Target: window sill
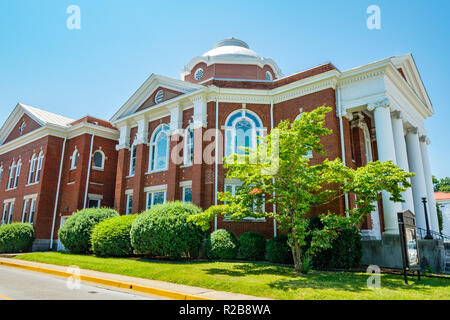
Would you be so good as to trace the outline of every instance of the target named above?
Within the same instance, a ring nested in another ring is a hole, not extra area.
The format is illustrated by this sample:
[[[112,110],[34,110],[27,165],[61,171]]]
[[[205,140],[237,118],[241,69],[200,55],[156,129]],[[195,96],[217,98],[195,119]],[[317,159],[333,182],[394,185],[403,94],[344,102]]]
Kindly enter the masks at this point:
[[[31,186],[33,186],[39,184],[39,182],[32,182],[34,183],[30,183],[25,185],[26,187]]]
[[[103,173],[104,169],[105,168],[97,167],[92,167],[93,170],[98,171],[102,171]]]
[[[16,190],[18,188],[16,187],[12,188],[10,188],[6,189],[7,192],[10,191]]]
[[[70,168],[70,171],[73,171],[77,169],[77,167],[72,167],[74,168]]]
[[[126,179],[133,178],[136,176],[134,175],[129,175],[125,177]]]
[[[179,167],[182,168],[188,168],[193,166],[193,164],[191,163],[189,164],[184,164],[181,166]]]
[[[149,171],[145,173],[147,175],[155,173],[163,172],[168,170],[166,167],[165,169],[161,169],[157,170]]]
[[[261,223],[266,222],[266,218],[255,218],[253,219],[249,218],[245,218],[241,220],[234,220],[225,218],[224,217],[223,222],[241,223],[246,223],[250,222]]]

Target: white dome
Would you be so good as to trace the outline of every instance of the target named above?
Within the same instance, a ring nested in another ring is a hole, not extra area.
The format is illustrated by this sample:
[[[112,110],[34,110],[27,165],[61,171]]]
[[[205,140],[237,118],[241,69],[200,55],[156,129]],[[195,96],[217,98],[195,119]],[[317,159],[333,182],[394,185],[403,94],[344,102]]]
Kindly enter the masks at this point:
[[[238,57],[254,58],[259,60],[263,60],[257,53],[252,50],[250,50],[248,45],[243,41],[237,39],[231,38],[230,38],[217,42],[213,49],[209,51],[202,55],[204,57],[219,57],[219,56],[231,58],[240,58]]]
[[[251,50],[246,42],[231,37],[217,42],[213,48],[202,55],[194,58],[187,64],[181,74],[181,79],[184,80],[184,76],[191,73],[193,69],[198,63],[202,62],[209,66],[213,64],[228,64],[257,65],[262,68],[266,65],[270,66],[275,74],[275,78],[281,78],[282,73],[277,64],[272,59],[264,58],[257,54],[255,51]]]

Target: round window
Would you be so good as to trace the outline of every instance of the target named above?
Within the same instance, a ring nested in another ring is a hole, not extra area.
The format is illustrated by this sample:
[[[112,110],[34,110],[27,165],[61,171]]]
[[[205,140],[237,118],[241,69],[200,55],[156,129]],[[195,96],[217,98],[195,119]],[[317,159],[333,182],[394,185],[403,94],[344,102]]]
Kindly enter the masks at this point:
[[[163,90],[159,90],[155,96],[154,100],[156,104],[160,103],[163,99],[164,98],[164,94]]]
[[[197,80],[197,81],[201,79],[202,79],[202,78],[204,74],[204,70],[202,68],[198,68],[195,73],[194,76],[195,80]]]

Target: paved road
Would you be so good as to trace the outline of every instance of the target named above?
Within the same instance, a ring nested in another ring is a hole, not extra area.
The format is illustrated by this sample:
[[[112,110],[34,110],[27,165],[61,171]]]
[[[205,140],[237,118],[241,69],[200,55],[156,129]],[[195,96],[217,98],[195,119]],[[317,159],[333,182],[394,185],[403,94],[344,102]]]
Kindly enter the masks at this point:
[[[59,277],[37,272],[8,267],[0,266],[0,300],[151,300],[164,299],[162,297],[136,293],[132,291],[82,282],[79,289],[69,289],[67,283],[67,278]]]

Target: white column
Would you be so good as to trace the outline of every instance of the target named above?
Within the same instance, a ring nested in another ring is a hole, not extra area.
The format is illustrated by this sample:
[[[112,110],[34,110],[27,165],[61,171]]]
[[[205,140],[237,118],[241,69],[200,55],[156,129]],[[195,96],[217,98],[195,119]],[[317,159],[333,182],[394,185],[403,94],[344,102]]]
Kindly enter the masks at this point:
[[[411,178],[412,186],[413,197],[414,207],[414,211],[416,219],[416,226],[426,230],[425,214],[423,204],[421,199],[423,196],[427,196],[426,186],[423,169],[423,165],[420,148],[418,132],[417,128],[411,128],[407,130],[406,140],[408,159],[410,171],[416,174]]]
[[[182,110],[181,105],[178,103],[168,108],[170,109],[169,110],[170,114],[170,127],[171,135],[176,134],[183,134],[182,126],[183,122],[182,115]]]
[[[136,119],[136,121],[138,125],[138,127],[136,135],[136,139],[135,143],[136,145],[140,144],[144,144],[148,143],[148,121],[146,117],[144,116],[141,117]]]
[[[407,154],[405,137],[404,132],[403,123],[400,112],[398,110],[392,114],[392,124],[397,165],[402,169],[407,172],[409,172],[409,167]],[[408,188],[403,194],[402,192],[402,197],[405,201],[402,205],[403,210],[409,210],[414,213],[414,205],[413,200],[412,189]]]
[[[429,144],[429,140],[425,135],[420,138],[420,144],[422,160],[424,171],[424,175],[427,192],[427,199],[429,212],[430,224],[430,229],[436,232],[439,232],[439,228],[436,207],[436,202],[434,196],[434,190],[432,180],[432,176],[430,163],[427,144]]]
[[[116,145],[116,150],[124,149],[128,149],[129,148],[130,132],[130,128],[127,123],[122,123],[124,124],[119,124],[118,127],[120,134],[118,145]]]
[[[396,158],[393,133],[392,126],[389,103],[387,99],[368,105],[368,111],[374,110],[374,115],[376,134],[378,154],[378,159],[383,162],[385,161],[392,160],[395,165],[397,163]],[[384,190],[382,194],[385,234],[399,234],[398,227],[397,212],[401,211],[401,207],[400,203],[397,203],[390,200],[390,194]]]
[[[207,105],[206,98],[202,95],[191,98],[191,102],[193,103],[194,114],[193,117],[193,127],[194,129],[202,127],[205,128],[207,127]]]

